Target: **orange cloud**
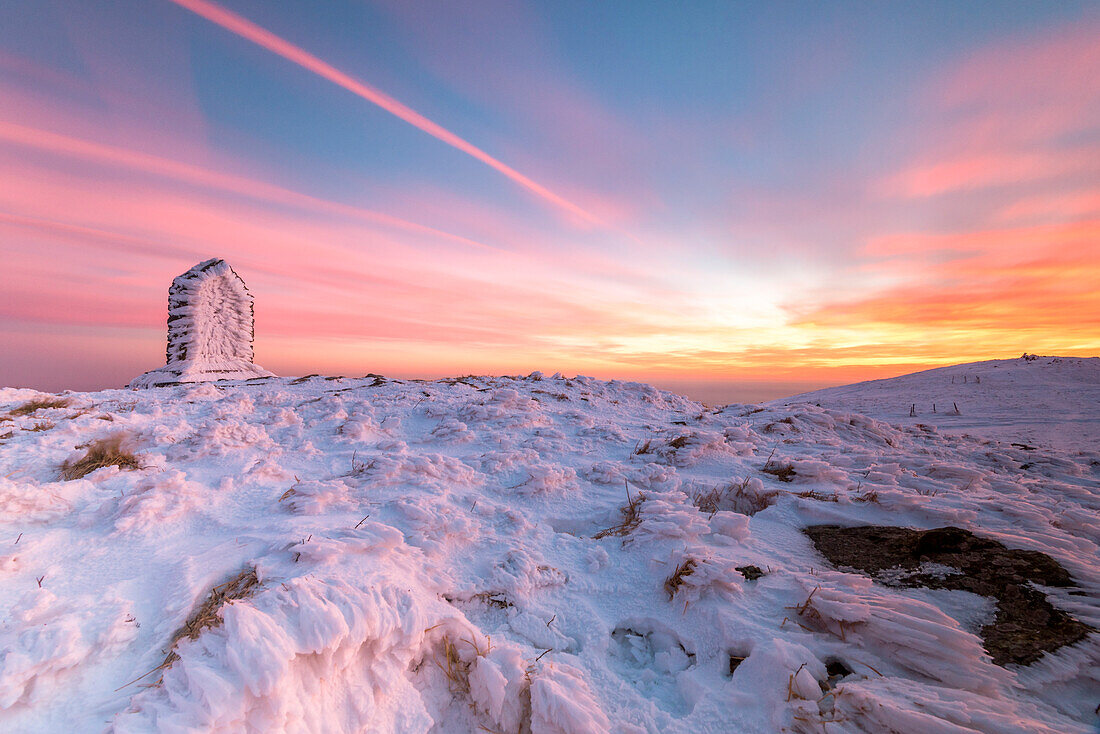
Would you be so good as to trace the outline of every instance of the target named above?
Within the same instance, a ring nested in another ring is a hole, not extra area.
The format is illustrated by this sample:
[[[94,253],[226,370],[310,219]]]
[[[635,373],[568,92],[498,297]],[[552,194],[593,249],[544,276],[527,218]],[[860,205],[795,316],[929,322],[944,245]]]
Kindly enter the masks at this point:
[[[905,278],[899,285],[861,297],[804,307],[793,325],[878,345],[884,355],[910,343],[936,345],[942,349],[985,350],[993,354],[1013,343],[1029,350],[1100,350],[1100,219],[1059,225],[940,235],[908,235],[883,239],[891,253],[936,252],[948,254],[939,258],[888,260],[879,265]]]

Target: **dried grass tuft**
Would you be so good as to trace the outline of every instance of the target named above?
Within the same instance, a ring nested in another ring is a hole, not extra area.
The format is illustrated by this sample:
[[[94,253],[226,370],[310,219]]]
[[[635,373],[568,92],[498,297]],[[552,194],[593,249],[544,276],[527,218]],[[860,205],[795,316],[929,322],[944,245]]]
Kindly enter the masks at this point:
[[[204,630],[219,627],[223,621],[220,613],[223,606],[231,601],[247,598],[253,595],[260,584],[254,567],[247,567],[230,580],[212,588],[210,593],[200,606],[191,614],[184,624],[173,636],[170,642],[170,651],[165,661],[164,668],[179,658],[174,649],[179,641],[185,638],[195,640]]]
[[[639,511],[641,505],[645,500],[645,495],[640,492],[632,498],[627,488],[627,504],[620,508],[623,520],[618,524],[600,531],[593,536],[594,540],[610,536],[621,537],[629,535],[641,522]]]
[[[130,452],[121,448],[122,435],[113,435],[90,443],[85,456],[73,462],[67,461],[62,464],[61,469],[62,478],[67,481],[81,478],[98,469],[109,466],[117,466],[121,469],[139,469],[144,468],[139,458]]]
[[[254,567],[247,567],[227,582],[212,588],[210,594],[173,635],[169,644],[169,650],[164,660],[160,665],[116,690],[120,690],[158,671],[167,670],[179,657],[176,648],[181,639],[197,639],[204,630],[220,627],[224,620],[221,615],[222,608],[231,601],[247,598],[253,595],[260,584]],[[151,686],[159,686],[163,681],[163,674]]]
[[[685,582],[684,579],[694,573],[697,566],[696,560],[692,558],[687,558],[680,564],[669,578],[664,582],[664,589],[668,593],[670,602],[674,598],[676,593]]]
[[[716,487],[708,491],[695,492],[692,496],[692,503],[702,512],[713,515],[720,510],[728,510],[750,516],[772,505],[780,494],[779,490],[761,491],[750,488],[750,478],[746,477],[740,484],[731,484],[724,487]]]
[[[693,494],[692,498],[692,502],[700,511],[713,516],[721,507],[721,501],[728,490],[717,487],[705,492],[700,491]]]
[[[494,592],[486,591],[473,594],[471,598],[480,601],[489,607],[496,609],[506,609],[514,607],[514,603],[502,592]]]
[[[725,496],[728,500],[730,509],[741,514],[751,516],[771,506],[779,495],[779,492],[775,490],[759,492],[749,487],[749,478],[747,477],[733,492],[728,492]]]
[[[223,622],[221,614],[222,607],[229,602],[250,597],[254,594],[259,583],[255,568],[251,567],[242,570],[239,574],[223,584],[213,587],[209,595],[203,602],[188,618],[182,627],[176,631],[170,641],[168,654],[158,670],[166,669],[179,658],[176,648],[180,640],[185,639],[196,640],[204,630],[220,627]]]
[[[448,636],[444,635],[442,639],[444,658],[443,664],[436,658],[435,663],[444,674],[454,692],[464,694],[469,693],[469,676],[471,664],[462,660],[455,645]]]
[[[792,482],[796,473],[793,464],[788,464],[773,466],[766,466],[760,471],[773,475],[779,480],[785,482]]]
[[[839,502],[839,497],[835,494],[828,494],[823,492],[819,492],[815,490],[807,490],[797,493],[796,496],[806,499],[810,499],[818,501],[829,502]]]
[[[464,660],[460,654],[457,646],[449,635],[444,634],[441,640],[443,651],[443,663],[436,657],[433,662],[445,675],[453,692],[457,694],[470,694],[469,676],[473,661]],[[486,637],[486,646],[483,650],[474,640],[463,637],[457,642],[469,645],[475,657],[486,657],[492,649],[491,638]]]
[[[63,398],[38,398],[29,401],[9,411],[9,415],[14,416],[27,416],[32,414],[41,409],[46,409],[63,408],[69,405],[69,399]]]

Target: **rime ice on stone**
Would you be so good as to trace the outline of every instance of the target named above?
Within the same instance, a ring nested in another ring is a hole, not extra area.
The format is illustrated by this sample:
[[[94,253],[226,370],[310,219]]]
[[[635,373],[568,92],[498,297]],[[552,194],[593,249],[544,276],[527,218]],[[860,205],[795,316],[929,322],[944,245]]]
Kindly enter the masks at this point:
[[[200,263],[174,279],[169,289],[168,310],[167,364],[163,367],[143,374],[130,383],[130,388],[151,387],[187,382],[244,379],[273,375],[253,363],[253,299],[240,276],[223,260],[215,258]]]

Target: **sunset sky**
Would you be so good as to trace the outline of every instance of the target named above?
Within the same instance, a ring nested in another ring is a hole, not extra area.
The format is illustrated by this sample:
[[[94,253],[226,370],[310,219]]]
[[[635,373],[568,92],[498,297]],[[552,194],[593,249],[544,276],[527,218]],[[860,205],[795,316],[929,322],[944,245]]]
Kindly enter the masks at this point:
[[[222,256],[242,275],[256,299],[256,362],[277,373],[414,376],[542,371],[647,380],[715,400],[716,385],[742,386],[718,397],[754,399],[949,363],[1039,353],[1096,355],[1100,343],[1100,4],[1075,2],[763,3],[526,2],[426,3],[409,0],[123,0],[111,3],[42,0],[0,3],[0,385],[84,389],[118,386],[164,361],[166,290],[172,278],[203,259]]]

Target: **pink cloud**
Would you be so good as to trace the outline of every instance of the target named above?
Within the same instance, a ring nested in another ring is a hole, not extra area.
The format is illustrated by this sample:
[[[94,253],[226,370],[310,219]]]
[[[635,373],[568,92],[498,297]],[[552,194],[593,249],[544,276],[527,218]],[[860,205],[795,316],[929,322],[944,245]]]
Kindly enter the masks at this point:
[[[563,245],[544,235],[530,247],[512,252],[466,245],[467,240],[425,226],[390,226],[394,217],[364,216],[361,210],[332,204],[247,179],[159,157],[0,122],[0,157],[7,175],[0,180],[0,252],[6,263],[0,278],[0,319],[51,325],[163,329],[164,290],[173,275],[210,254],[228,258],[262,298],[257,317],[260,331],[275,339],[334,338],[432,343],[452,358],[480,344],[499,350],[532,349],[549,338],[593,342],[602,334],[647,334],[661,328],[660,316],[638,310],[635,303],[651,294],[651,275],[596,252],[562,259]],[[410,195],[408,207],[414,211],[430,202],[452,223],[457,212],[466,212],[469,225],[497,221],[492,212],[460,198],[442,203],[431,193]],[[611,285],[605,281],[609,272],[621,276]],[[500,237],[522,238],[520,230]]]
[[[479,248],[489,248],[485,244],[378,212],[324,200],[256,180],[211,170],[190,164],[140,152],[58,134],[48,131],[0,121],[0,142],[129,169],[253,198],[323,213],[334,214],[405,230],[441,237]]]
[[[1100,174],[1100,149],[1087,148],[1082,150],[1021,152],[988,152],[943,159],[926,165],[920,164],[891,175],[880,187],[888,195],[907,197],[928,197],[956,191],[1045,181],[1076,174]]]
[[[1100,216],[1100,189],[1063,193],[1031,195],[1013,202],[1002,209],[998,215],[998,221],[1011,222],[1041,218],[1069,219]]]
[[[983,133],[1001,140],[1010,135],[1010,142],[1045,141],[1058,135],[1096,126],[1100,112],[1100,19],[1092,17],[1031,36],[1007,39],[978,50],[946,74],[928,94],[942,108],[959,113],[969,124],[968,133]]]
[[[877,257],[887,257],[901,255],[944,253],[965,254],[969,253],[994,254],[1000,257],[1012,257],[1021,254],[1063,249],[1078,250],[1095,242],[1097,233],[1100,229],[1100,221],[1081,221],[1028,227],[999,228],[960,232],[937,233],[917,232],[880,235],[872,238],[863,250],[866,255]]]
[[[905,167],[873,184],[872,195],[918,198],[996,187],[1017,186],[1100,175],[1100,147],[1072,140],[1072,136],[1100,132],[1100,20],[1093,17],[1028,36],[1009,38],[993,43],[951,63],[914,98],[914,134],[918,134],[919,151]]]

